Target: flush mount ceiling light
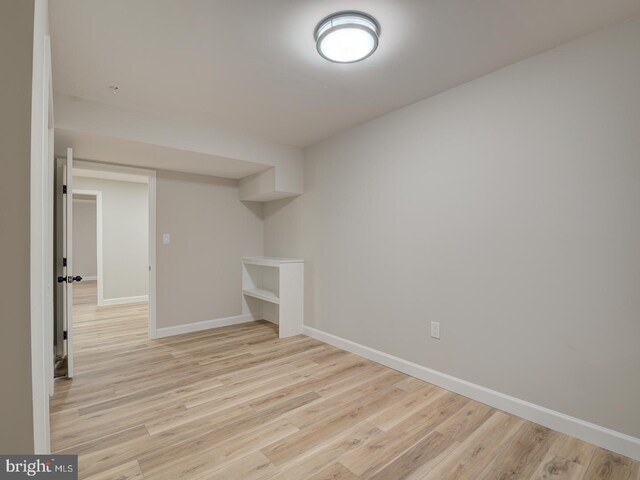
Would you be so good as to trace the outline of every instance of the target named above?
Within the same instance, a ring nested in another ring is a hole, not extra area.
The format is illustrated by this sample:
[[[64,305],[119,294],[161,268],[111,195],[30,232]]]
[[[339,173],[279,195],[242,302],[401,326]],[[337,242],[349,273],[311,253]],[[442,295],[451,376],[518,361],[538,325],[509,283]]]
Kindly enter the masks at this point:
[[[333,14],[322,20],[315,29],[314,36],[318,53],[324,58],[335,63],[351,63],[360,61],[368,57],[377,49],[380,26],[374,18],[364,13],[352,11],[345,11]]]

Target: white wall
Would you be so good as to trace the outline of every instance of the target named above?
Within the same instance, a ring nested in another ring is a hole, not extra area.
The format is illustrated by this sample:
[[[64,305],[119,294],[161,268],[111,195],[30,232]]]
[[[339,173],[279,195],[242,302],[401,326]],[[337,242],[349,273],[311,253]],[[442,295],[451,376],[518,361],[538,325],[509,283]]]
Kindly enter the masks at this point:
[[[304,196],[270,203],[265,209],[265,254],[302,257],[306,260],[305,323],[310,326],[503,393],[640,438],[640,254],[640,20],[583,38],[354,128],[306,150]],[[429,335],[429,321],[441,322],[442,340],[432,340]]]
[[[73,189],[96,190],[102,192],[103,244],[103,289],[105,301],[148,295],[148,222],[149,218],[148,207],[148,184],[141,183],[80,177],[74,177]]]
[[[96,203],[95,196],[93,200],[87,199],[73,199],[73,252],[74,256],[73,261],[74,275],[79,275],[83,277],[95,277],[97,274],[97,249],[96,226]]]
[[[163,171],[157,171],[157,277],[157,328],[164,328],[235,316],[242,314],[241,275],[242,256],[261,255],[263,250],[263,204],[251,202],[241,202],[238,198],[238,184],[236,180]],[[164,233],[170,233],[171,243],[165,246],[161,240]]]

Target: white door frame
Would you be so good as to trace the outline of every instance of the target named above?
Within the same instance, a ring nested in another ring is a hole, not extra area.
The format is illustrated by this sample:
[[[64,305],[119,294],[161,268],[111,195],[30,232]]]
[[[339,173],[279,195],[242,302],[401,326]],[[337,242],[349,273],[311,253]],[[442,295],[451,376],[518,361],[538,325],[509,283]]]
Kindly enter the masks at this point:
[[[75,168],[100,172],[111,172],[125,174],[144,176],[148,178],[149,231],[148,238],[149,243],[148,247],[149,263],[149,299],[148,332],[149,338],[153,339],[157,338],[156,315],[156,172],[152,170],[117,165],[78,160],[73,162]],[[102,255],[99,255],[98,264],[98,304],[100,304],[101,296],[103,297],[102,282],[101,283],[103,273],[101,261]],[[79,193],[83,190],[75,190],[71,193]],[[102,224],[102,221],[98,222],[97,216],[97,223]],[[102,244],[99,249],[102,250]]]
[[[50,452],[50,439],[49,398],[52,389],[53,361],[53,279],[52,272],[53,256],[50,217],[52,210],[52,155],[53,102],[51,86],[51,72],[50,39],[46,33],[47,15],[46,2],[38,0],[34,10],[34,32],[31,113],[30,199],[30,320],[31,377],[33,420],[33,436],[34,452],[38,454],[46,454]]]
[[[103,220],[102,197],[102,192],[98,190],[92,190],[78,189],[74,188],[71,195],[80,195],[95,196],[96,212],[96,268],[97,292],[97,304],[102,306],[103,294]]]

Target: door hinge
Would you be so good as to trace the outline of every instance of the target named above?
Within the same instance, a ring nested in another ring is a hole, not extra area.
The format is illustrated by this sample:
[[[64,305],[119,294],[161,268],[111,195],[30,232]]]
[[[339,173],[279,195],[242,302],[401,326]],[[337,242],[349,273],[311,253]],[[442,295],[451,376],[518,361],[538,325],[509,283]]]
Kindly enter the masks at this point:
[[[63,258],[62,260],[63,264],[63,267],[66,267],[67,265],[67,258]]]
[[[66,194],[67,194],[67,185],[63,185],[63,192],[61,193]]]
[[[63,339],[66,340],[67,340],[68,336],[66,329],[64,332],[63,330]]]

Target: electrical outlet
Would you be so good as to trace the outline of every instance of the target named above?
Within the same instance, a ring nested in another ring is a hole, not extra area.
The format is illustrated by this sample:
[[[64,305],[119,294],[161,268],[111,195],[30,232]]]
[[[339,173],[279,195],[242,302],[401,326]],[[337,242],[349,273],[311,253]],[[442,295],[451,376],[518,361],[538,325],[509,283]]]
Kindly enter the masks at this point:
[[[440,339],[440,323],[438,322],[431,322],[431,329],[430,334],[431,332],[431,337],[435,339]]]

